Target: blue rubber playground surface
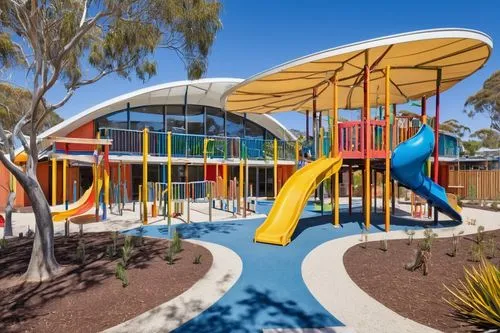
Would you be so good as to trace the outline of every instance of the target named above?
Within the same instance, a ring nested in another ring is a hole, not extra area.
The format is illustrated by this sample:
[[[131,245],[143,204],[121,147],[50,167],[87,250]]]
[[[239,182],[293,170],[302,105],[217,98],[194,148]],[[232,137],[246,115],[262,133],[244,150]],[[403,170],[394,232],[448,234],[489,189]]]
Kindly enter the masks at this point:
[[[181,233],[184,239],[196,239],[216,243],[230,248],[241,257],[243,264],[243,273],[234,286],[217,302],[197,317],[179,327],[175,332],[259,332],[266,328],[317,328],[333,326],[344,326],[341,322],[324,309],[309,292],[302,278],[301,271],[302,261],[309,252],[322,243],[333,239],[361,233],[364,223],[361,214],[354,214],[350,216],[345,213],[341,213],[342,228],[334,229],[331,223],[332,217],[305,210],[300,221],[291,243],[285,247],[257,243],[253,243],[254,231],[264,219],[237,221],[188,224],[176,226],[177,231]],[[164,226],[148,226],[143,229],[143,235],[168,239],[168,228]],[[418,229],[420,224],[408,219],[392,217],[392,230],[411,228]],[[383,231],[382,215],[373,213],[371,233]],[[134,234],[134,229],[127,233]],[[326,266],[329,258],[325,258]]]

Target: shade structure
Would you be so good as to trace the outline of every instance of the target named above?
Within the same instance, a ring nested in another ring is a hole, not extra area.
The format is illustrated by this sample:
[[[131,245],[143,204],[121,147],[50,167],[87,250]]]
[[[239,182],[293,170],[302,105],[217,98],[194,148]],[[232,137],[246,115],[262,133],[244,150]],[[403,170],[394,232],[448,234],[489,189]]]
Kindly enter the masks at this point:
[[[312,110],[313,90],[316,90],[317,110],[329,110],[332,106],[332,89],[328,89],[335,74],[338,84],[338,107],[344,109],[355,109],[363,107],[363,75],[365,64],[370,68],[370,92],[369,99],[371,107],[383,105],[385,97],[384,72],[386,66],[391,66],[391,78],[389,92],[391,102],[400,104],[415,99],[432,96],[435,92],[439,69],[441,70],[440,91],[445,91],[481,68],[489,58],[493,47],[493,42],[489,36],[479,31],[453,28],[417,31],[369,40],[329,49],[288,62],[256,75],[238,84],[226,91],[222,97],[222,103],[228,112],[267,113],[283,111],[297,111]]]

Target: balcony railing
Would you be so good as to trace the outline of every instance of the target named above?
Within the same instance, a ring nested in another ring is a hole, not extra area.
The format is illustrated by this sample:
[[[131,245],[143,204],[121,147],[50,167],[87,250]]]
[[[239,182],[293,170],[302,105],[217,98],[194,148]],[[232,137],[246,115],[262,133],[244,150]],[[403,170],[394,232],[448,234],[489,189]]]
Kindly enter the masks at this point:
[[[258,160],[273,160],[274,156],[274,140],[265,140],[252,138],[248,138],[217,136],[209,136],[189,134],[172,133],[172,156],[180,158],[203,158],[205,139],[207,139],[207,157],[211,158],[230,159],[238,159],[244,157],[244,150],[246,150],[249,159]],[[112,139],[113,143],[110,148],[110,153],[114,154],[129,155],[142,155],[143,149],[143,131],[122,129],[104,128],[100,128],[100,137]],[[167,155],[167,133],[163,132],[150,131],[148,139],[149,143],[148,151],[149,155],[162,157]],[[295,160],[295,142],[278,140],[278,160]]]

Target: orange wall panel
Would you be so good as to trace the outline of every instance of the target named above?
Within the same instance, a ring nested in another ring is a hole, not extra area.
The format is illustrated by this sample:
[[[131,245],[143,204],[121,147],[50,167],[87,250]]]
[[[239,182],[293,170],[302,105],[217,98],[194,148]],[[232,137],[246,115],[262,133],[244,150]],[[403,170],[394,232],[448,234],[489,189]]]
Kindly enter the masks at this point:
[[[95,122],[91,121],[86,124],[76,129],[72,132],[65,136],[67,137],[74,138],[95,138],[96,134],[94,128],[94,123]],[[91,145],[72,144],[68,144],[68,152],[76,151],[81,152],[81,151],[92,152],[95,150],[95,146]],[[55,146],[57,150],[65,150],[65,144],[59,143]]]

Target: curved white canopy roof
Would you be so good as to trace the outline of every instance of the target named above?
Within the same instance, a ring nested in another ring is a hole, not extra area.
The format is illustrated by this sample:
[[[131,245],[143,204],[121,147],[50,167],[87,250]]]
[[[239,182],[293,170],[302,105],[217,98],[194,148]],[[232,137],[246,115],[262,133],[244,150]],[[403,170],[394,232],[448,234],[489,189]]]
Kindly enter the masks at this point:
[[[370,105],[375,106],[384,104],[385,94],[384,76],[386,66],[391,66],[391,84],[389,94],[392,103],[404,103],[412,99],[434,95],[438,68],[442,70],[441,91],[447,90],[482,67],[489,58],[493,45],[491,38],[482,32],[464,29],[450,28],[417,31],[363,41],[318,52],[280,65],[256,75],[232,87],[222,96],[222,103],[229,112],[264,113],[283,111],[300,111],[312,109],[313,89],[317,91],[317,110],[331,109],[333,96],[330,86],[332,77],[337,76],[340,109],[356,109],[363,105],[363,79],[364,66],[368,65],[370,69]]]
[[[175,104],[184,104],[186,96],[188,104],[193,104],[209,106],[221,108],[221,96],[227,89],[244,80],[233,78],[210,78],[207,79],[179,81],[151,86],[118,96],[96,105],[84,111],[73,116],[42,133],[38,138],[42,139],[49,136],[64,136],[68,134],[92,120],[113,112],[125,109],[129,102],[131,108],[139,106],[152,105]],[[294,136],[281,124],[271,117],[259,115],[249,115],[248,118],[264,127],[279,138],[294,139]]]

